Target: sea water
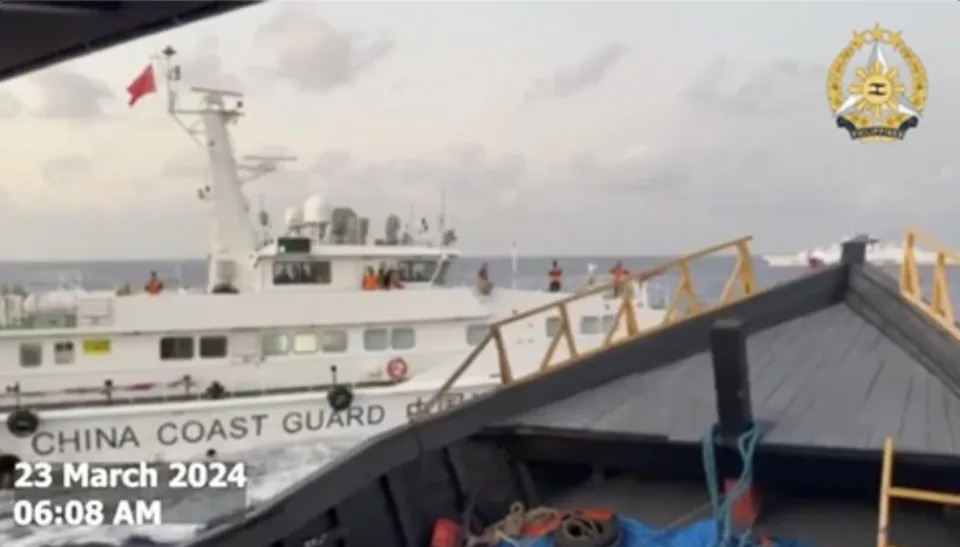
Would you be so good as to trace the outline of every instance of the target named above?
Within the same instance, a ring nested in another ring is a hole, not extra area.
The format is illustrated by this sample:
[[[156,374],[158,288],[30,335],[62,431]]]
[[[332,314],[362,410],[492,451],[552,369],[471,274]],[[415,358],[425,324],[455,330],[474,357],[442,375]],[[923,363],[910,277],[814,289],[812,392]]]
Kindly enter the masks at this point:
[[[168,287],[203,288],[206,282],[204,261],[127,262],[19,263],[0,264],[0,285],[53,288],[51,284],[65,278],[81,278],[86,289],[110,290],[124,283],[144,283],[150,270],[156,270]],[[0,504],[0,515],[7,516],[0,521],[0,545],[7,547],[151,547],[174,544],[192,536],[199,527],[176,525],[137,528],[119,527],[70,528],[66,527],[17,528],[9,517],[9,509]],[[253,505],[264,501],[323,467],[350,446],[313,443],[253,450],[243,455],[250,474],[249,500]],[[486,262],[493,285],[528,289],[546,288],[548,271],[553,257],[520,258],[515,274],[509,257],[462,258],[450,270],[448,284],[467,285],[473,282],[476,271]],[[558,257],[569,289],[581,285],[589,278],[591,267],[599,275],[608,272],[616,260],[623,260],[629,271],[638,271],[663,262],[670,257]],[[734,257],[710,257],[693,263],[693,272],[699,297],[707,301],[718,296],[733,267]],[[769,269],[757,258],[754,271],[761,288],[802,274],[804,269]],[[667,294],[675,279],[671,273],[655,280],[655,293]],[[61,272],[74,272],[66,277]]]

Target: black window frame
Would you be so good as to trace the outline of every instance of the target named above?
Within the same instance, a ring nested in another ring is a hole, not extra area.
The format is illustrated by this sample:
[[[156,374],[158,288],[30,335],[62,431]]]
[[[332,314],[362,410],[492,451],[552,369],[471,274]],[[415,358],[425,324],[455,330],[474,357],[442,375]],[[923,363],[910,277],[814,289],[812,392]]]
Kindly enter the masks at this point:
[[[36,342],[21,342],[19,345],[19,363],[21,368],[34,368],[42,366],[43,362],[43,347],[42,343]],[[27,356],[31,356],[33,358],[27,358]]]
[[[332,283],[332,263],[327,260],[305,260],[301,261],[281,260],[273,262],[272,275],[273,284],[279,286],[320,285],[328,285]],[[280,278],[281,273],[289,273],[289,279]]]
[[[229,341],[227,335],[205,335],[199,337],[197,345],[197,356],[203,359],[220,359],[228,357]],[[212,348],[216,351],[212,352],[208,351]]]
[[[195,359],[196,354],[196,344],[195,339],[191,336],[165,336],[160,339],[159,346],[160,360],[165,361],[183,361]],[[189,351],[182,351],[185,347]]]
[[[73,341],[63,340],[54,343],[53,355],[54,357],[54,364],[59,365],[70,365],[76,363],[76,346]],[[70,356],[69,360],[64,360],[60,357],[65,355],[69,355]]]
[[[412,258],[410,259],[402,259],[397,261],[396,270],[399,280],[404,283],[430,283],[437,277],[437,273],[440,269],[441,258]],[[427,272],[426,276],[414,278],[413,274],[418,265],[425,265]]]

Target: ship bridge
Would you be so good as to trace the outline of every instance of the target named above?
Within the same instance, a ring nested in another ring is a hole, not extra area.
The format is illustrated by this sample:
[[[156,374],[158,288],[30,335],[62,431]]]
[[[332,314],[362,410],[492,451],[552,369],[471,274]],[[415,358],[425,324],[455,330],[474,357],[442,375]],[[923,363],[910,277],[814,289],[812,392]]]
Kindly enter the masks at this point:
[[[777,497],[771,518],[777,531],[801,531],[816,544],[835,544],[836,535],[818,535],[827,522],[886,546],[888,521],[905,499],[932,505],[960,505],[960,463],[960,335],[949,295],[948,268],[960,264],[960,255],[913,229],[907,231],[904,261],[897,278],[864,260],[869,237],[846,242],[840,264],[807,271],[795,279],[765,288],[757,287],[748,237],[730,241],[681,257],[630,276],[640,283],[673,272],[678,284],[660,325],[642,327],[631,314],[629,285],[598,287],[492,324],[489,334],[428,404],[436,412],[359,446],[279,497],[231,522],[222,523],[195,540],[192,545],[227,545],[239,538],[265,544],[340,532],[363,544],[382,541],[368,506],[386,507],[392,521],[378,523],[405,541],[390,544],[417,545],[430,541],[429,524],[442,513],[425,509],[424,492],[467,508],[482,485],[497,484],[504,492],[485,492],[483,503],[505,512],[512,498],[531,504],[557,501],[556,493],[576,483],[564,503],[633,508],[667,527],[691,504],[703,506],[704,440],[717,444],[717,474],[734,478],[748,466],[737,458],[736,439],[753,431],[760,441],[750,463],[753,488],[793,496],[834,496],[830,505],[804,508]],[[599,348],[577,347],[566,309],[576,299],[619,288],[620,310]],[[503,341],[505,329],[538,315],[559,316],[561,327],[540,363],[514,362]],[[483,351],[497,351],[503,388],[464,405],[442,410],[445,395]],[[690,264],[707,256],[733,253],[733,268],[716,302],[702,300]],[[893,526],[914,545],[941,544],[957,532],[955,526],[896,512]],[[920,246],[933,250],[938,258],[932,272],[919,271],[914,257]],[[610,477],[625,471],[654,480],[655,484],[610,484]],[[700,480],[699,494],[658,483],[683,477]],[[857,497],[873,500],[850,508],[835,500]]]

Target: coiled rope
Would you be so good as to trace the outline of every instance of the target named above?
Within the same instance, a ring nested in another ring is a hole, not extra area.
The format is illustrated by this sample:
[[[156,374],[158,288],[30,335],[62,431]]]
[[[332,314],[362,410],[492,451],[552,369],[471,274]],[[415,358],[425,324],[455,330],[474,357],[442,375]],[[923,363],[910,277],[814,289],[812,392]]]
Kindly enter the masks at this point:
[[[716,528],[716,547],[754,547],[760,545],[752,530],[752,524],[742,533],[735,532],[732,524],[733,504],[751,488],[753,477],[753,459],[756,448],[762,437],[761,430],[754,425],[737,438],[737,447],[742,463],[742,470],[736,484],[725,494],[719,493],[718,472],[716,466],[715,447],[719,424],[714,424],[702,439],[703,466]]]

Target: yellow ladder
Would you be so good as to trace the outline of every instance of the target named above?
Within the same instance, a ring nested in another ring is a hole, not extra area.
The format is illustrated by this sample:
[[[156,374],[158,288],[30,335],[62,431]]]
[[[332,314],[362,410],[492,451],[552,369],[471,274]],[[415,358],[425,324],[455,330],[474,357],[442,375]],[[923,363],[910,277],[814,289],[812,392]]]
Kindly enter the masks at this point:
[[[890,504],[892,499],[909,500],[960,507],[960,494],[952,494],[943,492],[896,486],[892,486],[894,443],[893,439],[889,437],[885,439],[882,465],[877,540],[877,547],[895,547],[888,542]]]

